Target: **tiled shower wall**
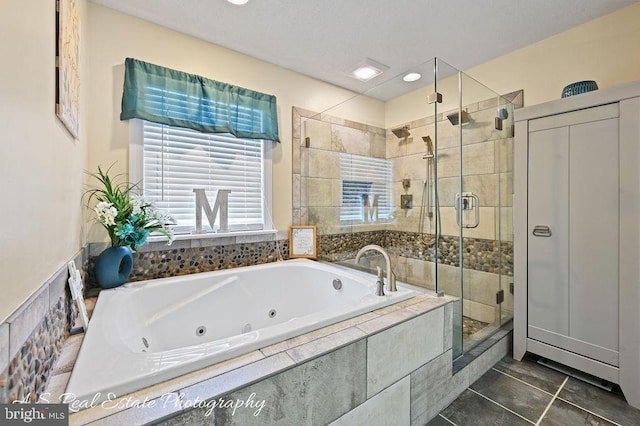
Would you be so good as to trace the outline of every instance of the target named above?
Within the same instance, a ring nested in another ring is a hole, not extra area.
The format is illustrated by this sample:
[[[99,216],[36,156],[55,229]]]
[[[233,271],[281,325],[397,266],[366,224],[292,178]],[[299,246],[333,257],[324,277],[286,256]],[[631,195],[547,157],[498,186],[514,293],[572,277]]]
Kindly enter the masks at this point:
[[[359,225],[355,230],[349,225],[340,225],[339,220],[340,207],[342,203],[342,181],[340,177],[340,153],[348,153],[382,159],[386,158],[386,133],[384,129],[323,114],[319,115],[313,112],[293,107],[293,139],[292,143],[293,161],[293,224],[315,224],[320,235],[341,234],[368,230],[385,229],[383,224]],[[308,138],[309,146],[300,146]]]
[[[293,200],[294,224],[318,226],[319,254],[327,260],[342,260],[351,257],[365,244],[377,244],[387,248],[393,258],[395,272],[401,280],[428,288],[434,289],[435,219],[424,219],[424,233],[420,233],[420,206],[423,202],[426,172],[425,147],[422,137],[429,136],[435,141],[435,120],[433,116],[406,123],[412,135],[406,138],[398,138],[388,129],[383,129],[293,107]],[[497,97],[465,106],[472,120],[463,126],[463,186],[465,191],[476,193],[480,200],[480,226],[464,230],[463,253],[466,281],[475,285],[463,290],[473,318],[492,323],[495,316],[495,297],[502,275],[502,286],[510,282],[513,271],[511,208],[512,180],[512,146],[511,127],[506,125],[503,131],[495,130],[494,123],[497,108],[505,101]],[[362,224],[340,224],[339,213],[342,201],[339,156],[343,152],[393,160],[393,221]],[[442,235],[439,242],[439,275],[440,289],[451,295],[459,295],[459,242],[454,201],[459,187],[460,127],[451,125],[444,112],[438,115],[438,187]],[[405,210],[399,208],[401,194],[413,195],[413,208]],[[507,293],[505,309],[512,312],[511,295]],[[405,178],[411,182],[407,190],[401,185]]]

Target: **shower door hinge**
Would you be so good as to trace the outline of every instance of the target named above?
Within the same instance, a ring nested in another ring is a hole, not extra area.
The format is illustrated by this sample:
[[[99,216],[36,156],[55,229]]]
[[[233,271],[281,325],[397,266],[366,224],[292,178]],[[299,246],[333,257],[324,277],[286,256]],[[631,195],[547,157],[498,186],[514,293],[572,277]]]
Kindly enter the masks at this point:
[[[429,94],[427,98],[428,104],[438,103],[442,103],[443,97],[442,99],[442,94],[438,93],[439,92],[435,92],[430,94]]]
[[[504,300],[504,290],[502,289],[496,293],[496,303],[497,305],[502,303]]]

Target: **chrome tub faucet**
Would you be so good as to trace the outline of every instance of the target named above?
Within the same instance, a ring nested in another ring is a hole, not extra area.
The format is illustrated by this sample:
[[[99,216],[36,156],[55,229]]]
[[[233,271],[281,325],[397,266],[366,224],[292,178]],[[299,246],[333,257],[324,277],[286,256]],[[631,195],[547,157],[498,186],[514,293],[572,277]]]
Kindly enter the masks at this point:
[[[356,256],[355,263],[358,263],[363,253],[371,250],[376,251],[382,254],[385,260],[386,265],[387,283],[387,290],[392,292],[397,291],[395,275],[392,270],[390,258],[387,252],[381,246],[377,245],[367,245],[359,250]]]

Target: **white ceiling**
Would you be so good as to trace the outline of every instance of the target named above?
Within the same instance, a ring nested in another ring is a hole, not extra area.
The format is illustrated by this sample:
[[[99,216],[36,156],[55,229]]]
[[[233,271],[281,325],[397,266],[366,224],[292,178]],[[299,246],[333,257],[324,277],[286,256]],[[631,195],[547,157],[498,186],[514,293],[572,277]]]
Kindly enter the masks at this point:
[[[358,92],[364,92],[375,86],[414,69],[436,57],[462,71],[636,2],[631,0],[325,0],[251,0],[244,6],[235,6],[224,0],[91,0],[91,1],[301,73]],[[384,74],[364,83],[347,76],[346,71],[364,58],[369,58],[390,67]],[[377,90],[375,96],[385,101],[415,88],[396,79],[384,85],[388,90]]]

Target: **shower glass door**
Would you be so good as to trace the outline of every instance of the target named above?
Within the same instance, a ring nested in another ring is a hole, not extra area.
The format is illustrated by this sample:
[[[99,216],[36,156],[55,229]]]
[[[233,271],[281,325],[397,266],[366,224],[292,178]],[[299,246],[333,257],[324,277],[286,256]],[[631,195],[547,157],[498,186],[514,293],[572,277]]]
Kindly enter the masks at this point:
[[[318,258],[375,273],[377,267],[386,268],[385,258],[376,252],[368,252],[356,262],[356,254],[365,245],[378,244],[387,252],[398,281],[420,287],[429,294],[441,293],[458,298],[452,303],[453,323],[453,357],[459,356],[511,318],[512,236],[511,225],[512,105],[492,91],[440,60],[432,58],[410,69],[423,77],[407,83],[399,74],[359,94],[346,93],[346,98],[317,111],[294,107],[292,120],[293,224],[317,226]]]
[[[443,100],[437,107],[437,186],[440,218],[437,223],[441,225],[437,233],[437,290],[458,297],[453,319],[454,327],[453,356],[457,357],[484,340],[512,317],[512,233],[511,226],[513,117],[512,104],[465,74],[438,60],[436,67],[436,87]]]

